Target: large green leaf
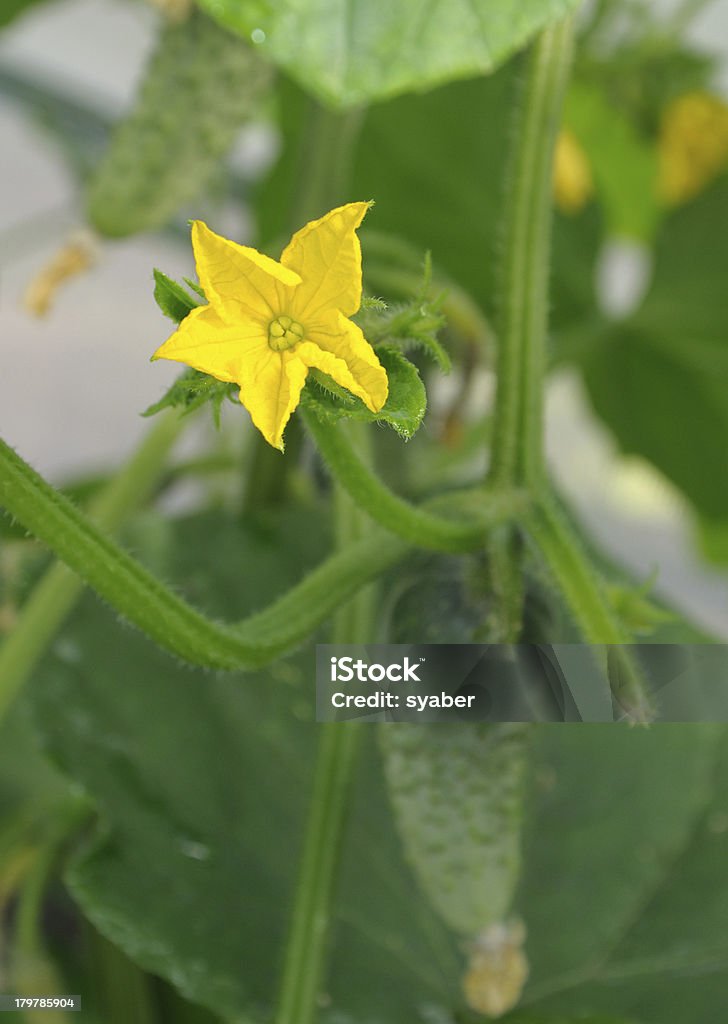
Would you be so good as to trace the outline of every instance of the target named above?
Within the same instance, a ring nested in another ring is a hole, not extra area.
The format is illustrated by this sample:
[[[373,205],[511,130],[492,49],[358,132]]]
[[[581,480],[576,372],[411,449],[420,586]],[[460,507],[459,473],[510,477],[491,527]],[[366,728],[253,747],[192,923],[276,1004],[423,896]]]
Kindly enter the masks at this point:
[[[87,791],[99,808],[99,826],[87,845],[77,852],[66,877],[73,893],[96,926],[143,966],[171,980],[184,994],[230,1017],[256,1023],[269,1017],[288,916],[318,725],[313,722],[313,651],[307,650],[258,674],[218,676],[188,670],[158,651],[89,597],[37,676],[30,696],[46,747],[63,770]],[[721,868],[728,849],[720,818],[712,818],[710,894],[691,865],[700,850],[700,821],[710,794],[717,732],[714,727],[661,726],[649,731],[609,726],[541,728],[519,909],[528,926],[532,981],[524,995],[535,1024],[570,1024],[571,1019],[613,1013],[650,1024],[667,1018],[634,1001],[633,983],[607,991],[585,987],[571,1003],[568,979],[592,979],[590,972],[650,910],[653,895],[671,890],[673,864],[681,864],[669,929],[650,932],[656,955],[666,949],[679,970],[681,937],[692,935],[686,970],[703,956],[713,998],[728,999],[720,910],[728,900],[728,874]],[[344,853],[326,1022],[355,1024],[443,1019],[458,1003],[463,953],[428,907],[404,865],[383,792],[372,733],[363,725],[364,751]],[[137,537],[136,548],[156,561],[188,595],[212,613],[232,617],[265,602],[319,556],[323,541],[316,510],[294,509],[262,534],[244,530],[219,515],[206,515]],[[706,1001],[689,975],[673,979],[672,1024],[693,1024]],[[645,992],[657,986],[645,938]],[[147,553],[145,537],[156,538]]]
[[[535,785],[540,791],[535,815],[531,816],[526,846],[526,868],[518,901],[529,930],[529,942],[539,953],[532,958],[531,999],[552,988],[561,977],[591,969],[611,952],[670,870],[674,860],[690,844],[694,830],[710,798],[717,743],[722,736],[721,726],[708,725],[661,725],[648,732],[613,726],[554,727],[541,731],[541,743],[536,760]],[[597,1002],[588,1008],[593,1013],[604,1009]]]
[[[586,153],[600,198],[604,206],[609,229],[614,235],[650,240],[661,213],[657,195],[658,158],[655,146],[641,137],[624,115],[599,88],[576,83],[567,94],[564,113],[565,123],[573,132]]]
[[[614,432],[623,450],[646,457],[680,488],[707,519],[728,520],[728,478],[726,452],[728,433],[728,305],[725,288],[725,268],[728,262],[728,180],[724,180],[693,203],[674,214],[663,225],[656,248],[654,282],[641,310],[629,321],[604,332],[585,360],[586,381],[596,410]]]
[[[351,106],[457,79],[492,71],[548,23],[563,16],[578,6],[578,0],[438,0],[425,4],[409,0],[393,3],[383,0],[260,0],[198,0],[201,6],[224,25],[252,40],[306,89],[332,105]]]
[[[728,911],[728,886],[726,882],[726,853],[728,825],[728,748],[722,743],[718,768],[712,780],[712,798],[694,823],[688,841],[678,845],[647,884],[642,898],[612,937],[590,960],[585,956],[543,984],[543,1006],[564,1013],[596,1005],[603,1012],[623,1013],[646,1024],[662,1024],[666,1021],[711,1021],[725,1004],[728,985],[728,945],[724,926]],[[623,848],[619,866],[628,871],[639,861],[655,865],[657,855],[647,831],[637,828]],[[593,921],[602,865],[580,858],[577,845],[564,850],[566,862],[591,875],[592,895],[583,905],[585,919]],[[551,933],[558,943],[563,915],[551,922]],[[613,790],[614,806],[623,799],[620,789]],[[672,809],[666,804],[663,811],[669,815]]]

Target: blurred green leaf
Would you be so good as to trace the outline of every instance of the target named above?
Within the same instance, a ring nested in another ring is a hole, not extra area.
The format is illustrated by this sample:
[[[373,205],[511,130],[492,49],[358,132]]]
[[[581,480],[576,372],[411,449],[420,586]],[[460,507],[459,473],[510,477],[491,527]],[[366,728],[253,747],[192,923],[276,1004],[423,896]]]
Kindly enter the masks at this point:
[[[295,78],[304,88],[330,104],[345,107],[492,71],[545,26],[575,9],[579,0],[437,0],[425,6],[412,0],[392,4],[385,0],[309,0],[305,5],[291,0],[199,0],[202,7],[221,23],[246,38],[251,38],[268,57]]]
[[[718,521],[705,519],[699,525],[699,541],[703,555],[710,561],[722,566],[728,566],[728,520]]]
[[[725,268],[728,263],[728,180],[724,180],[693,202],[677,211],[664,222],[656,243],[654,280],[643,306],[631,319],[603,332],[584,358],[585,379],[594,407],[616,436],[623,450],[647,458],[683,491],[701,514],[712,520],[728,519],[728,474],[726,470],[726,440],[728,436],[728,308],[725,286]]]
[[[310,375],[301,397],[302,404],[324,422],[334,423],[343,418],[353,418],[361,421],[386,423],[407,441],[417,432],[425,413],[427,402],[425,387],[416,367],[396,349],[388,345],[377,345],[376,354],[387,373],[389,392],[385,406],[377,413],[371,412],[361,400],[339,386],[326,375],[314,370]]]
[[[50,766],[40,749],[27,704],[20,699],[13,704],[3,722],[0,731],[0,848],[8,832],[13,830],[19,821],[30,821],[37,817],[42,820],[47,819],[50,809],[55,805],[60,805],[69,797],[66,779]],[[0,882],[2,869],[5,865],[0,865]],[[18,771],[18,766],[22,766],[22,771]]]

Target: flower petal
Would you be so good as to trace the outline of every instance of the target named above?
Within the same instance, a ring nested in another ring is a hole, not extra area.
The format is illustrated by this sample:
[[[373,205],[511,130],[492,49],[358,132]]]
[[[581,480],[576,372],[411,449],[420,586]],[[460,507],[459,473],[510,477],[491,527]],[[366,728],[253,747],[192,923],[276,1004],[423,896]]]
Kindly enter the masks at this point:
[[[281,256],[281,264],[299,274],[303,281],[293,293],[294,306],[290,314],[305,323],[307,317],[315,316],[330,310],[338,310],[348,316],[356,312],[361,304],[362,277],[361,264],[361,248],[356,232],[371,203],[359,202],[336,208],[321,218],[308,224],[295,234]]]
[[[178,328],[154,354],[152,359],[165,358],[183,363],[223,381],[240,383],[243,378],[245,366],[248,360],[254,360],[259,350],[263,348],[268,352],[267,331],[259,322],[239,316],[235,324],[226,324],[210,305],[203,305],[192,310],[181,322]]]
[[[242,314],[266,323],[281,312],[281,303],[285,301],[285,296],[302,281],[297,273],[250,247],[242,246],[211,231],[204,222],[197,220],[192,225],[192,242],[198,276],[202,287],[210,303],[224,320],[234,323]]]
[[[339,314],[333,314],[309,328],[304,342],[297,346],[296,355],[310,366],[329,374],[336,382],[359,397],[372,412],[378,412],[385,404],[388,394],[387,376],[374,351],[357,325]]]
[[[266,346],[267,351],[246,365],[244,379],[241,386],[240,399],[248,410],[255,425],[271,445],[283,451],[284,447],[282,436],[285,427],[293,411],[298,404],[308,371],[308,366],[292,352],[275,352]]]

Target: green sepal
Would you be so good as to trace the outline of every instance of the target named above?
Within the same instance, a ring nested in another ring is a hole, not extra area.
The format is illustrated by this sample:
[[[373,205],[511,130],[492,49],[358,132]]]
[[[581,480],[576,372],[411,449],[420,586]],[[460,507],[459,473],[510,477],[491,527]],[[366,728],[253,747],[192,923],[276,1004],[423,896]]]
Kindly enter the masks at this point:
[[[301,396],[301,404],[315,414],[322,422],[333,423],[343,418],[350,418],[370,422],[382,422],[390,426],[407,441],[413,436],[421,424],[426,408],[426,390],[416,367],[396,349],[387,345],[379,345],[377,349],[377,355],[388,376],[389,394],[384,407],[378,413],[372,413],[361,400],[343,389],[327,375],[317,370],[311,370]]]
[[[181,285],[170,278],[161,271],[155,268],[153,272],[155,283],[154,298],[162,313],[176,323],[180,323],[200,303],[184,289]],[[193,284],[185,279],[191,286]]]
[[[451,369],[450,357],[438,339],[437,334],[445,325],[446,319],[442,311],[445,296],[444,292],[434,298],[427,295],[429,288],[429,259],[426,264],[426,273],[422,291],[410,301],[388,305],[377,299],[364,298],[360,312],[353,318],[361,328],[368,341],[375,347],[385,344],[396,346],[404,350],[416,348],[423,350],[432,357],[444,373],[449,373]]]
[[[151,405],[141,414],[145,417],[150,417],[167,408],[182,407],[184,415],[196,410],[207,402],[211,403],[213,416],[216,426],[220,426],[220,411],[224,399],[237,400],[238,385],[220,381],[195,369],[189,369],[180,375],[173,383],[161,399]]]

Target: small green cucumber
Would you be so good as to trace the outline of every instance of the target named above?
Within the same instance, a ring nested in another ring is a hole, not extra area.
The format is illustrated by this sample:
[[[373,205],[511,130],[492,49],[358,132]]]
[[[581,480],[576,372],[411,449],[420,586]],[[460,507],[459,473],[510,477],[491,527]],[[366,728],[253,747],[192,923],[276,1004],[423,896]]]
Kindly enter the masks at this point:
[[[491,1017],[499,1017],[517,1003],[529,971],[524,948],[525,926],[507,918],[520,872],[520,846],[525,774],[530,725],[505,723],[438,723],[432,724],[386,723],[380,729],[385,775],[405,853],[423,890],[445,923],[467,940],[468,963],[462,978],[462,992],[470,1008]]]
[[[244,41],[220,27],[203,12],[196,10],[183,22],[164,27],[140,87],[135,107],[117,129],[90,186],[87,198],[87,213],[91,224],[101,235],[120,238],[160,226],[203,187],[220,159],[229,151],[241,127],[249,120],[270,80],[271,68]]]
[[[520,838],[527,745],[531,727],[527,724],[493,723],[441,723],[428,724],[386,723],[380,729],[386,779],[405,853],[425,893],[446,924],[463,936],[474,937],[492,925],[502,922],[509,909],[520,868]]]

